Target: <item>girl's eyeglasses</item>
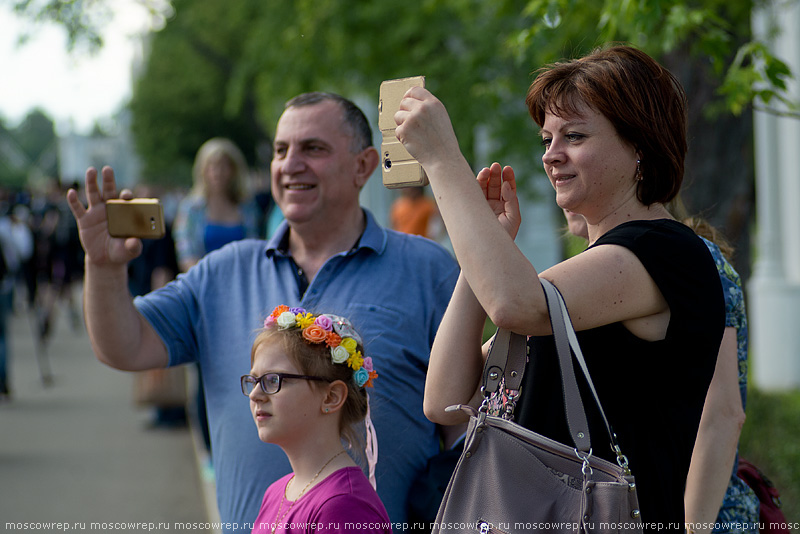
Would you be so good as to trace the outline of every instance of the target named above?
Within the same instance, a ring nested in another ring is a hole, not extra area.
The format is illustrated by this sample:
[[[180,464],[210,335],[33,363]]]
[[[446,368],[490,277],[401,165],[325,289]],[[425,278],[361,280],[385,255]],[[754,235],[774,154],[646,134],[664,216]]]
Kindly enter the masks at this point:
[[[255,377],[251,375],[245,375],[241,377],[241,386],[243,394],[249,397],[256,385],[260,384],[262,391],[267,394],[274,394],[280,391],[283,380],[287,378],[294,379],[314,380],[323,381],[331,381],[328,379],[314,376],[285,373],[268,373],[259,377]]]

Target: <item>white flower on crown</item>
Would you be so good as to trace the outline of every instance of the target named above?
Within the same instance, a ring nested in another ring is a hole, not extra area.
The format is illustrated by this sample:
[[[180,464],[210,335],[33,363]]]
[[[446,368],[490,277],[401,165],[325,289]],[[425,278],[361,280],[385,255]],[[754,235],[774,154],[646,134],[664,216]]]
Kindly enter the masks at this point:
[[[286,311],[279,315],[276,321],[278,327],[283,329],[288,328],[294,327],[296,324],[296,315],[290,311]]]
[[[332,359],[334,363],[342,363],[348,360],[350,354],[345,347],[340,345],[331,349]]]

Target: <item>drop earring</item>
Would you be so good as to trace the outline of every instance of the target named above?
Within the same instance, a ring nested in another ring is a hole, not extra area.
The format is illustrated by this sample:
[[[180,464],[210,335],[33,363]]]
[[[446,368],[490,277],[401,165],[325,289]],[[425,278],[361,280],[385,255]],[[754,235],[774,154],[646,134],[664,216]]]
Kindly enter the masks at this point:
[[[643,176],[641,170],[641,160],[637,159],[636,179],[636,181],[642,182],[641,181],[643,180]]]

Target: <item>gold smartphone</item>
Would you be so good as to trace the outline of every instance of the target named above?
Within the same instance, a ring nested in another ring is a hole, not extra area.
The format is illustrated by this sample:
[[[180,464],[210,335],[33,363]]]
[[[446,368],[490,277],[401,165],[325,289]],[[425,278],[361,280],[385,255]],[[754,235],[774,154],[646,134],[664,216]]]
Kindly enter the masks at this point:
[[[165,227],[162,207],[158,198],[138,198],[129,200],[114,199],[106,201],[107,217],[109,234],[113,237],[135,237],[145,239],[157,239],[165,236]]]
[[[428,184],[428,179],[422,167],[408,152],[395,135],[396,124],[393,117],[399,108],[401,100],[410,87],[425,87],[425,76],[420,76],[397,79],[383,81],[380,86],[379,113],[379,127],[382,133],[381,160],[383,183],[387,188],[398,188],[424,186]]]

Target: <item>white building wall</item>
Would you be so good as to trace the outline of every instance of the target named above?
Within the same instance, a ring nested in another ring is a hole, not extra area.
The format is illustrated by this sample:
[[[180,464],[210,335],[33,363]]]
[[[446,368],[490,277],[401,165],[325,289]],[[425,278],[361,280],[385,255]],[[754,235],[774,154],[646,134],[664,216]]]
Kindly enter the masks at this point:
[[[70,133],[59,138],[58,146],[59,156],[59,174],[62,183],[68,184],[76,181],[83,185],[86,169],[91,166],[100,170],[103,166],[108,165],[114,168],[118,189],[133,187],[140,179],[140,162],[134,150],[134,146],[129,127],[129,113],[122,114],[119,120],[119,131],[116,135],[101,137],[94,137]]]

